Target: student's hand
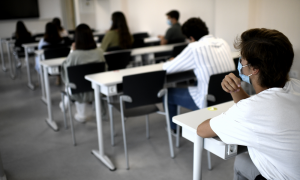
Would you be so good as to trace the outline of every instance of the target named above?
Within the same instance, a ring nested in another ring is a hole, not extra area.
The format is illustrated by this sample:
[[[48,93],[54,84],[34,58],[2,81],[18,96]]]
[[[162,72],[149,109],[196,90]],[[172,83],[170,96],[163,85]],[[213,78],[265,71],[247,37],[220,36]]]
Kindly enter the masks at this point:
[[[224,91],[229,93],[238,92],[240,91],[241,83],[241,82],[240,78],[236,77],[233,73],[229,73],[231,74],[226,75],[221,84],[222,87]]]
[[[75,50],[75,42],[73,42],[71,48],[71,50]]]
[[[171,61],[175,58],[173,57],[172,57],[167,60],[170,61]]]
[[[158,35],[158,38],[162,39],[164,36],[160,35]]]

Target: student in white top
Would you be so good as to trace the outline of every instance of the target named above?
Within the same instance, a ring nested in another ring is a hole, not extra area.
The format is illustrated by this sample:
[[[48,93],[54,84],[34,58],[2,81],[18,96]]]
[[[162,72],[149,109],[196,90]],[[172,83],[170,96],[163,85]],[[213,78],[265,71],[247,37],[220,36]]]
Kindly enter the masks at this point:
[[[209,32],[205,23],[199,18],[191,18],[183,24],[182,31],[185,36],[190,39],[191,43],[176,57],[171,61],[167,62],[163,65],[163,69],[167,71],[168,74],[182,71],[193,70],[197,78],[198,85],[196,86],[185,88],[168,88],[168,99],[169,115],[173,132],[176,130],[176,125],[171,120],[173,116],[177,115],[177,105],[193,110],[201,109],[206,106],[206,98],[209,79],[211,75],[226,72],[233,71],[235,67],[231,54],[231,51],[228,44],[222,39],[213,37]]]
[[[259,174],[267,179],[293,180],[300,179],[300,118],[300,81],[295,79],[290,79],[288,74],[293,62],[294,54],[292,45],[286,36],[277,30],[263,29],[251,29],[244,32],[241,36],[235,43],[235,47],[241,51],[241,58],[238,66],[242,80],[252,84],[257,94],[250,97],[240,86],[241,80],[231,73],[225,77],[221,84],[224,90],[232,95],[235,104],[226,112],[216,117],[202,123],[197,130],[198,135],[204,138],[219,136],[226,144],[235,144],[247,146],[249,154],[243,154],[236,157],[234,168],[234,180],[255,179]]]

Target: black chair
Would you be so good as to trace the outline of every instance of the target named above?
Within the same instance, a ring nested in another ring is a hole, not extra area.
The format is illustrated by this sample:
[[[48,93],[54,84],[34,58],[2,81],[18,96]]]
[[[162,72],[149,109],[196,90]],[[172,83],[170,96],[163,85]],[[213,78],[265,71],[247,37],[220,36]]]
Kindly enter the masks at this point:
[[[171,57],[175,57],[181,53],[185,48],[185,46],[186,48],[188,44],[184,44],[182,45],[178,45],[174,46],[172,52],[170,53],[171,52],[163,53],[156,53],[155,55],[156,59],[155,57],[155,63],[159,63],[164,62],[170,58]]]
[[[75,34],[75,30],[68,30],[68,34],[73,35]]]
[[[110,103],[121,112],[121,116],[123,135],[124,147],[127,166],[127,169],[129,169],[129,165],[127,149],[126,134],[125,123],[125,119],[130,117],[146,115],[146,137],[149,138],[149,129],[148,114],[157,112],[166,116],[166,121],[168,129],[168,135],[170,150],[170,155],[173,159],[174,156],[173,145],[170,128],[170,123],[168,115],[167,100],[167,90],[163,88],[165,80],[166,72],[164,71],[158,71],[154,72],[132,75],[123,77],[123,95],[120,96],[120,103]],[[155,104],[162,102],[162,96],[164,96],[165,105],[166,113],[159,111]]]
[[[127,51],[123,52],[113,52],[106,54],[105,55],[105,59],[108,66],[108,71],[116,70],[121,69],[125,69],[127,65],[128,65],[131,60],[131,51]]]
[[[63,47],[53,48],[48,48],[44,50],[44,57],[46,60],[49,59],[57,58],[62,57],[67,57],[70,52],[70,48],[67,46],[68,47],[64,46],[61,46]]]
[[[182,45],[178,45],[173,47],[172,56],[172,57],[176,57],[177,56],[186,48],[188,44],[184,44]]]
[[[105,65],[104,61],[99,63],[90,63],[81,65],[71,66],[67,68],[67,73],[69,81],[70,82],[66,84],[66,87],[71,89],[71,94],[75,94],[89,92],[93,91],[92,87],[91,82],[86,80],[84,77],[85,75],[103,72],[105,71]],[[72,116],[72,111],[70,102],[71,98],[69,92],[67,91],[62,91],[61,94],[62,101],[63,105],[64,119],[66,129],[67,127],[65,110],[64,107],[65,107],[64,100],[64,96],[68,96],[69,102],[68,100],[68,105],[70,122],[73,141],[74,147],[76,144],[75,134],[74,130]]]
[[[257,180],[268,180],[262,176],[263,175],[259,175],[254,179]]]
[[[107,48],[106,52],[115,51],[123,50],[122,49],[122,48],[118,46],[113,46],[115,47],[111,47]]]
[[[149,35],[147,32],[143,32],[141,33],[136,33],[132,34],[133,38],[134,38],[134,42],[133,43],[132,48],[137,48],[144,47],[148,46],[144,43],[144,39],[150,36]]]
[[[223,90],[221,86],[221,83],[225,76],[229,74],[230,73],[234,73],[238,78],[238,71],[230,71],[232,72],[228,72],[212,75],[210,77],[208,88],[207,103],[207,107],[209,107],[218,104],[224,103],[232,100],[232,96],[228,93]]]
[[[98,37],[98,38],[97,42],[100,43],[101,43],[105,35],[106,34],[97,34],[99,35],[94,35],[94,37]]]
[[[42,46],[42,49],[46,50],[47,49],[53,49],[65,47],[70,47],[62,43],[58,43],[60,44],[50,44]]]
[[[67,46],[71,46],[74,41],[75,40],[70,39],[72,38],[67,37],[63,37],[63,44]]]

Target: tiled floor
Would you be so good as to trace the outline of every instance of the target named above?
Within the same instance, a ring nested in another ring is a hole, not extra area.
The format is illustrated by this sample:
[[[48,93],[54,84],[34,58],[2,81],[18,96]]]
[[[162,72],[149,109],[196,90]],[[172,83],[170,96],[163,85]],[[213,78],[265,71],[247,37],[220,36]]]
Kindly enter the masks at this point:
[[[97,139],[97,129],[95,119],[83,124],[75,122],[75,128],[78,145],[75,147],[72,145],[70,129],[63,129],[63,116],[58,106],[60,99],[60,95],[59,91],[61,87],[55,86],[55,77],[50,78],[52,104],[53,106],[53,115],[60,128],[59,132],[55,132],[44,123],[47,115],[46,105],[40,99],[41,95],[41,91],[39,87],[33,91],[26,87],[27,80],[27,76],[24,65],[15,80],[10,79],[9,74],[0,70],[0,150],[4,167],[8,180],[97,180],[146,180],[151,179],[166,180],[171,179],[175,180],[192,179],[193,151],[193,144],[185,139],[181,138],[181,148],[175,148],[176,158],[170,159],[164,116],[154,114],[150,116],[150,139],[146,139],[145,134],[145,124],[144,117],[131,118],[126,121],[127,127],[127,135],[130,166],[130,170],[126,170],[121,130],[121,125],[119,113],[115,111],[114,115],[115,119],[115,129],[117,133],[115,139],[116,144],[113,148],[110,144],[110,137],[109,122],[105,119],[103,123],[105,151],[117,168],[114,172],[109,171],[104,165],[91,154],[91,150],[98,148]],[[234,158],[226,161],[212,155],[212,159],[213,171],[207,171],[206,151],[203,152],[203,180],[231,180],[233,177],[233,166]],[[37,82],[37,74],[32,70],[34,82]]]

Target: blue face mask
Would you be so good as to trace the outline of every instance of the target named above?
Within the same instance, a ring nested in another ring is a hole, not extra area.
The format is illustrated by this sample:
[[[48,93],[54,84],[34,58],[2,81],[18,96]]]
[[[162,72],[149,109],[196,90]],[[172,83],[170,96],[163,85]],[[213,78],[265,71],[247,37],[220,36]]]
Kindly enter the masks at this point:
[[[172,24],[170,19],[168,19],[167,22],[167,24],[171,26]]]
[[[239,58],[238,64],[238,68],[237,69],[239,73],[239,75],[243,81],[247,82],[247,83],[251,84],[250,80],[250,76],[253,74],[247,75],[249,76],[242,74],[242,72],[241,71],[243,67],[245,67],[249,65],[242,66],[241,61],[240,62],[241,58]]]

